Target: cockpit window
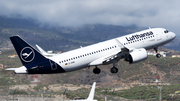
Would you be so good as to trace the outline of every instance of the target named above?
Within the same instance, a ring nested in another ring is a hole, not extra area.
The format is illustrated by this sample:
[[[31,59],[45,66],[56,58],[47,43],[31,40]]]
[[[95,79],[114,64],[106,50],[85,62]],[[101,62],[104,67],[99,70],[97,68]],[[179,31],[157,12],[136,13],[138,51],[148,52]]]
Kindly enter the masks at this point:
[[[166,30],[165,29],[164,33],[168,33],[170,31]]]

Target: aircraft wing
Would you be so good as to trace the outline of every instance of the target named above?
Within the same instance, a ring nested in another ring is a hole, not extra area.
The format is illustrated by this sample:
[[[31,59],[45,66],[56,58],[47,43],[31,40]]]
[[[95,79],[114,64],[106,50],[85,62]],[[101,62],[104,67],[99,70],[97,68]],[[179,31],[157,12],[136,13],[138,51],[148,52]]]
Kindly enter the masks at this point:
[[[41,46],[36,45],[37,49],[41,52],[40,53],[46,57],[52,57],[58,54],[50,54],[48,53],[40,47]]]
[[[47,54],[40,46],[36,45],[37,49],[43,54]]]
[[[115,39],[117,43],[119,48],[120,48],[120,51],[115,53],[113,53],[109,55],[95,60],[90,63],[89,66],[93,66],[105,64],[113,60],[113,59],[120,58],[124,55],[128,53],[129,51],[130,50],[126,48],[122,43],[117,40],[119,39]]]

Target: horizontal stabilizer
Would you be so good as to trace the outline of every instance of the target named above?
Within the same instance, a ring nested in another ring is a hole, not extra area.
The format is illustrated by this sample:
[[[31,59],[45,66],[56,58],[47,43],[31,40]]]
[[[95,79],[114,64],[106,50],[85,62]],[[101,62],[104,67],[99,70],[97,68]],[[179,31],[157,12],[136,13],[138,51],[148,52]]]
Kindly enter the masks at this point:
[[[27,74],[28,72],[27,73],[27,68],[24,66],[22,66],[18,68],[8,68],[4,70],[11,70],[18,74]]]
[[[8,69],[4,69],[7,70],[15,70],[19,68],[6,68]]]

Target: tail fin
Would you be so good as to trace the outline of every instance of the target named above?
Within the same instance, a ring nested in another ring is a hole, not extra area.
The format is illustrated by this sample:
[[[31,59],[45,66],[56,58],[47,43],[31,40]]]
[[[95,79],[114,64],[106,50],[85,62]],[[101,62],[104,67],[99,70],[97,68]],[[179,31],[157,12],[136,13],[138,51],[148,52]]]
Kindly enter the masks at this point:
[[[87,100],[93,100],[94,99],[94,95],[95,91],[96,82],[94,82],[90,92],[88,97]]]
[[[32,63],[35,64],[33,63],[37,63],[43,60],[46,60],[46,58],[42,55],[35,49],[29,44],[23,40],[23,39],[18,36],[14,36],[10,37],[10,39],[19,57],[21,61],[24,66],[28,65]]]

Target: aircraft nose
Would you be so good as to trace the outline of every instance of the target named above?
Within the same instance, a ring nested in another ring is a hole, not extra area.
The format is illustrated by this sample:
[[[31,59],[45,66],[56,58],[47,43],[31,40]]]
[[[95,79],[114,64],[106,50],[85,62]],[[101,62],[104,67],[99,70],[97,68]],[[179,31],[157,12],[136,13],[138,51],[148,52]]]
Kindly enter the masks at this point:
[[[172,40],[173,39],[176,37],[176,34],[172,32],[170,32]]]

